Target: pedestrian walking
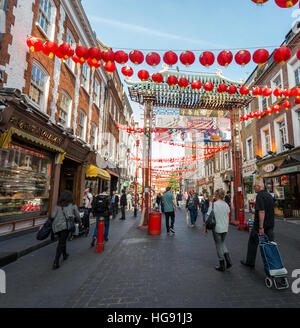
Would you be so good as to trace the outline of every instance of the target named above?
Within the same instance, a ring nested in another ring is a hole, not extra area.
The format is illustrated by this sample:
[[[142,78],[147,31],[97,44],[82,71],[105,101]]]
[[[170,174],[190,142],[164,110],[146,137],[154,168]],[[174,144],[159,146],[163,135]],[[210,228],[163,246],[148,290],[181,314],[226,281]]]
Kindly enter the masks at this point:
[[[127,204],[127,199],[126,192],[123,188],[122,193],[122,195],[120,200],[121,212],[122,216],[121,216],[120,220],[124,220],[126,219],[125,216],[125,212]]]
[[[55,259],[53,265],[53,269],[58,269],[60,266],[60,258],[63,254],[63,260],[67,260],[68,256],[66,245],[68,236],[73,227],[75,228],[74,221],[80,223],[81,223],[79,211],[77,207],[74,203],[74,199],[71,191],[65,190],[60,197],[57,204],[55,207],[51,217],[53,219],[52,226],[53,231],[58,237],[58,242]]]
[[[113,191],[112,194],[112,200],[111,198],[112,206],[112,214],[114,219],[118,213],[118,209],[119,199],[118,194],[117,196],[116,191]]]
[[[90,189],[89,187],[85,189],[84,194],[84,203],[85,211],[83,221],[84,227],[88,232],[90,225],[90,215],[92,211],[92,207],[93,197],[91,187]]]
[[[108,242],[109,229],[110,223],[110,219],[112,219],[112,202],[111,198],[108,193],[108,188],[104,186],[102,193],[101,193],[94,198],[94,203],[93,201],[92,209],[93,213],[96,218],[96,224],[93,235],[91,246],[94,247],[98,236],[98,227],[100,219],[102,216],[104,219],[104,240]]]
[[[196,193],[192,190],[190,193],[186,202],[186,208],[190,213],[190,225],[191,227],[195,227],[195,224],[198,213],[198,208],[200,208],[200,204],[199,199]]]
[[[201,201],[201,210],[203,221],[204,225],[206,220],[207,215],[207,211],[208,211],[210,203],[209,205],[209,202],[208,193],[206,193],[208,192],[204,193],[203,198]]]
[[[162,199],[164,210],[166,222],[167,234],[170,235],[171,233],[175,234],[174,225],[175,221],[175,217],[176,205],[174,196],[171,192],[171,187],[167,187],[166,190],[167,191],[163,194]],[[171,220],[171,224],[169,224],[170,218]]]
[[[130,192],[127,194],[127,207],[128,211],[131,211],[133,207],[132,204],[132,196]]]
[[[176,199],[177,207],[181,206],[179,204],[179,202],[183,201],[182,200],[182,196],[181,192],[176,195]]]
[[[161,206],[162,201],[162,197],[161,193],[158,193],[156,199],[156,203],[157,209],[160,213],[162,211]]]
[[[226,268],[231,268],[232,264],[230,257],[229,252],[225,244],[225,239],[228,231],[229,221],[229,208],[227,204],[224,200],[225,195],[225,191],[222,189],[218,189],[215,193],[215,197],[216,201],[212,203],[209,207],[207,214],[209,216],[212,211],[214,212],[216,223],[215,227],[212,231],[219,260],[219,266],[215,267],[216,270],[224,272]],[[205,230],[204,232],[207,236],[207,230],[205,225]]]
[[[274,199],[270,193],[265,189],[263,178],[257,177],[254,184],[254,189],[257,194],[256,198],[255,211],[255,216],[254,220],[253,227],[249,236],[247,254],[246,259],[241,260],[241,264],[250,267],[254,268],[255,264],[257,249],[259,242],[259,235],[267,235],[270,241],[274,241],[274,231],[273,233],[275,223],[274,204]]]

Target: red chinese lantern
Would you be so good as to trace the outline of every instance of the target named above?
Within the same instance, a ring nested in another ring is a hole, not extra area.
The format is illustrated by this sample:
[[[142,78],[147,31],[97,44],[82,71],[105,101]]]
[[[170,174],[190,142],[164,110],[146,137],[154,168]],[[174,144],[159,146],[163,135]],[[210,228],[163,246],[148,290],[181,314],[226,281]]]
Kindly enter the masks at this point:
[[[287,181],[287,176],[285,175],[281,177],[282,182],[283,181]]]
[[[38,52],[42,51],[44,47],[43,46],[42,42],[37,39],[33,37],[29,37],[26,42],[28,46],[32,52]]]
[[[122,64],[123,65],[127,63],[129,58],[128,54],[122,50],[121,50],[114,52],[114,62],[115,60],[118,64]]]
[[[132,68],[129,66],[123,66],[121,70],[122,74],[128,78],[132,76],[134,72]]]
[[[300,98],[300,88],[295,88],[293,91],[293,96],[297,97],[295,98]]]
[[[83,63],[89,58],[88,52],[88,49],[82,46],[77,46],[75,51],[76,55],[80,58],[82,64]]]
[[[291,108],[292,105],[290,101],[286,101],[282,104],[283,108],[285,108],[287,111],[290,107]]]
[[[109,49],[105,49],[107,50],[102,51],[102,58],[104,62],[113,62],[115,58],[114,57],[114,52],[111,50]]]
[[[202,65],[207,67],[213,65],[214,61],[215,61],[215,57],[213,53],[208,51],[206,51],[202,53],[201,54],[199,58],[199,60]]]
[[[148,71],[144,70],[140,70],[138,73],[138,78],[139,76],[140,80],[144,82],[144,81],[148,80],[149,76],[150,76]]]
[[[202,83],[198,80],[194,80],[191,84],[192,89],[196,91],[200,90],[202,85]]]
[[[253,2],[259,5],[261,5],[266,2],[270,0],[252,0]]]
[[[68,59],[68,58],[73,56],[74,55],[74,51],[70,45],[68,44],[63,44],[59,47],[58,51],[63,55],[62,59]]]
[[[299,105],[300,103],[300,98],[295,98],[294,101],[295,105]]]
[[[259,119],[261,119],[262,115],[263,117],[263,112],[259,111],[258,111],[256,112],[255,113],[256,117]]]
[[[214,89],[214,85],[210,82],[206,82],[203,86],[203,87],[206,91],[208,94],[210,92]]]
[[[152,73],[152,78],[153,82],[158,83],[164,82],[162,81],[164,80],[163,77],[161,73],[154,73],[153,75]]]
[[[275,2],[279,7],[284,8],[289,8],[294,6],[298,1],[299,0],[275,0]]]
[[[43,53],[47,56],[48,56],[52,59],[54,57],[55,53],[58,49],[58,45],[55,43],[50,41],[46,41],[43,46]]]
[[[271,88],[266,87],[263,91],[263,96],[267,97],[267,98],[271,97],[269,96],[272,95],[273,91]]]
[[[232,85],[228,87],[227,92],[228,94],[232,95],[236,93],[237,91],[237,87],[233,85]]]
[[[256,87],[252,89],[252,95],[257,97],[258,98],[262,93],[263,92],[261,88],[260,87]]]
[[[223,93],[227,91],[227,85],[223,83],[219,84],[217,91],[220,93]]]
[[[281,110],[281,106],[279,105],[274,105],[273,108],[273,113],[274,111],[277,115]]]
[[[273,93],[274,96],[278,98],[280,98],[282,96],[283,90],[279,87],[275,89]]]
[[[107,61],[109,62],[104,62],[103,65],[104,70],[106,70],[109,74],[115,72],[116,70],[116,66],[114,62],[112,61]]]
[[[252,58],[254,62],[260,66],[264,64],[268,61],[269,57],[269,52],[265,49],[257,49],[253,54]]]
[[[255,113],[251,111],[248,115],[249,118],[252,119],[256,117]]]
[[[298,50],[296,55],[297,55],[298,60],[300,60],[300,49]]]
[[[251,59],[251,55],[249,51],[247,50],[240,50],[235,56],[235,60],[238,65],[242,65],[243,66],[249,63]]]
[[[169,86],[176,86],[174,85],[178,84],[178,80],[176,76],[172,75],[167,78],[167,82]]]
[[[94,71],[97,67],[98,69],[101,65],[101,64],[100,60],[99,60],[95,62],[94,59],[90,58],[87,60],[87,63]]]
[[[240,94],[243,94],[241,95],[246,96],[250,91],[250,89],[248,87],[244,86],[243,85],[240,89]]]
[[[267,107],[265,111],[265,114],[268,114],[270,116],[272,114],[273,110],[271,107]]]
[[[193,52],[189,51],[185,51],[183,52],[182,52],[180,56],[180,60],[182,64],[188,66],[193,64],[195,60],[195,56]]]
[[[189,81],[185,78],[180,78],[178,82],[178,85],[182,88],[184,89],[185,88],[189,85]],[[201,89],[201,86],[200,87]]]
[[[291,50],[289,48],[285,47],[280,47],[274,51],[273,58],[274,56],[274,61],[283,65],[287,61],[290,59],[291,55]]]
[[[151,66],[156,66],[160,63],[161,59],[159,54],[155,52],[150,52],[152,53],[147,54],[146,59],[147,64]]]
[[[227,66],[232,62],[233,58],[233,54],[228,50],[225,50],[220,53],[219,54],[217,58],[217,60],[219,64],[219,65],[223,66]]]
[[[83,64],[84,64],[85,60],[86,61],[82,56],[81,58],[79,57],[75,54],[72,56],[72,60],[79,66]]]
[[[292,90],[288,88],[282,91],[282,95],[287,98],[288,98],[293,95],[293,90]]]
[[[242,117],[241,115],[241,120],[243,121],[247,121],[248,120],[248,116],[247,115],[243,115]]]
[[[144,60],[144,56],[142,52],[138,50],[134,50],[132,51],[131,51],[129,55],[129,59],[136,65],[137,65],[141,64]]]
[[[175,65],[177,63],[178,59],[178,58],[177,54],[172,51],[169,51],[165,53],[163,59],[166,64],[170,66]]]

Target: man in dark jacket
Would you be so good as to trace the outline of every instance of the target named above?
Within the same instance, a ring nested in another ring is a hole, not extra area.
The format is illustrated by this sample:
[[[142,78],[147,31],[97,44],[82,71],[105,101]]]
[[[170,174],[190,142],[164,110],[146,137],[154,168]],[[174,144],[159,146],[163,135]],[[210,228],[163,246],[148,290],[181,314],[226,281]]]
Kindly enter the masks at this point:
[[[208,194],[206,193],[204,193],[204,196],[201,202],[201,210],[203,218],[203,223],[205,224],[206,219],[208,210],[209,208],[209,201]]]
[[[119,197],[116,193],[116,191],[111,192],[113,193],[112,198],[112,204],[113,218],[115,218],[118,213],[118,211]]]
[[[186,209],[190,211],[191,227],[195,227],[195,223],[197,218],[198,212],[198,208],[200,208],[200,204],[199,199],[196,193],[192,190],[189,195],[186,204]]]
[[[98,233],[98,225],[101,217],[104,217],[104,241],[108,241],[110,219],[112,219],[112,207],[111,198],[108,193],[108,189],[106,186],[103,190],[103,192],[96,196],[92,204],[92,211],[94,215],[95,217],[96,215],[96,226],[94,231],[93,238],[91,244],[92,248],[94,246],[97,239]]]
[[[122,195],[120,201],[121,210],[122,216],[120,219],[121,220],[125,220],[125,212],[127,204],[127,198],[125,190],[122,190]]]

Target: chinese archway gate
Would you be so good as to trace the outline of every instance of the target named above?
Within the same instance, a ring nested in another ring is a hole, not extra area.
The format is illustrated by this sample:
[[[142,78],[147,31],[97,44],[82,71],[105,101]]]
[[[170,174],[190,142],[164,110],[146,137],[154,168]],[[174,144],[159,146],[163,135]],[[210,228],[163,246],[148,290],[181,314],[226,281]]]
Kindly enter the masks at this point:
[[[170,75],[175,75],[178,80],[183,77],[187,79],[190,83],[198,79],[203,85],[207,82],[211,82],[215,88],[209,93],[202,88],[197,91],[189,87],[183,89],[177,85],[171,87],[166,83],[155,83],[151,81],[139,82],[127,81],[130,96],[132,101],[136,102],[144,106],[144,131],[143,172],[144,177],[143,190],[144,197],[143,201],[143,205],[145,209],[144,225],[148,225],[148,220],[151,209],[150,200],[151,194],[151,135],[153,107],[166,108],[182,109],[188,109],[191,113],[195,110],[205,110],[209,111],[211,117],[217,117],[220,110],[224,112],[224,117],[230,117],[231,121],[231,132],[232,138],[231,142],[233,155],[233,183],[234,195],[233,200],[235,224],[239,225],[239,229],[243,231],[245,223],[244,194],[242,170],[242,161],[240,131],[240,118],[243,110],[251,101],[253,97],[250,95],[240,95],[239,90],[243,83],[232,81],[222,76],[222,72],[218,69],[217,73],[201,75],[184,73],[173,70],[172,72],[165,66],[161,73],[164,77],[165,82]],[[221,83],[231,86],[232,85],[236,86],[238,91],[234,94],[220,93],[216,90]]]

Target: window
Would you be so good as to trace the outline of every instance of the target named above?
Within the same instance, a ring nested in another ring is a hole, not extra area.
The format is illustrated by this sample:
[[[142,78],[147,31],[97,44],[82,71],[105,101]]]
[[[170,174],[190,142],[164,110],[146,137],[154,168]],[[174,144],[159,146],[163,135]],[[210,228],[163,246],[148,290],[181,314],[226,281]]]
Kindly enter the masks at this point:
[[[246,108],[245,106],[244,114],[247,115],[251,112],[251,104],[249,104]],[[252,123],[250,122],[253,120],[249,119],[246,121],[245,122],[245,126],[247,126]]]
[[[59,123],[65,127],[69,126],[69,115],[71,103],[71,99],[67,94],[63,93],[62,93],[60,105],[59,112]]]
[[[283,122],[278,123],[279,125],[279,129],[280,141],[281,151],[284,151],[284,149],[283,145],[287,143],[287,134],[285,120],[281,121]]]
[[[51,32],[52,11],[52,5],[50,0],[40,0],[40,5],[39,9],[38,22],[39,25],[43,30],[46,34],[48,36],[50,36]]]
[[[298,67],[294,72],[295,79],[295,83],[296,85],[300,84],[300,67]]]
[[[264,128],[263,128],[261,132],[262,142],[262,146],[263,154],[264,156],[268,154],[268,151],[271,151],[271,142],[270,127],[268,126]]]
[[[87,63],[85,62],[82,66],[82,77],[81,84],[85,89],[87,92],[89,87],[89,82],[88,75],[89,71]]]
[[[29,98],[37,104],[43,109],[42,107],[44,106],[45,101],[46,81],[48,77],[44,71],[36,64],[33,64],[32,71],[31,79],[31,83],[29,93]]]
[[[228,153],[227,151],[224,155],[224,161],[225,169],[228,169],[229,165],[228,158]]]
[[[94,123],[92,123],[91,139],[91,145],[95,147],[93,148],[96,148],[97,132],[97,125]]]
[[[263,110],[267,108],[268,106],[268,102],[267,97],[263,97],[262,100],[262,104]]]
[[[72,48],[73,44],[75,44],[75,39],[70,31],[70,30],[67,29],[66,32],[66,43],[70,45],[71,45]],[[72,59],[71,56],[70,58],[65,61],[65,62],[69,67],[74,74],[75,71],[75,63]]]
[[[223,170],[223,151],[221,151],[220,154],[220,170]]]
[[[282,152],[286,150],[284,146],[283,145],[287,143],[288,143],[288,138],[286,122],[286,116],[285,114],[279,118],[274,122],[275,138],[276,139],[277,151]]]
[[[251,137],[247,139],[246,142],[247,156],[247,160],[249,160],[253,159],[253,142],[252,137]]]
[[[100,85],[97,79],[95,79],[94,92],[94,103],[98,106],[100,106],[99,102],[100,100]]]
[[[282,70],[280,70],[273,78],[271,81],[271,87],[274,91],[277,88],[283,88],[282,80],[283,82]],[[276,102],[277,100],[277,99],[273,94],[272,96],[272,103]]]
[[[78,137],[84,140],[85,140],[86,123],[86,120],[87,116],[83,110],[80,110],[79,120],[78,125]]]
[[[216,158],[216,163],[215,168],[216,166],[216,171],[220,170],[219,169],[219,158]]]

